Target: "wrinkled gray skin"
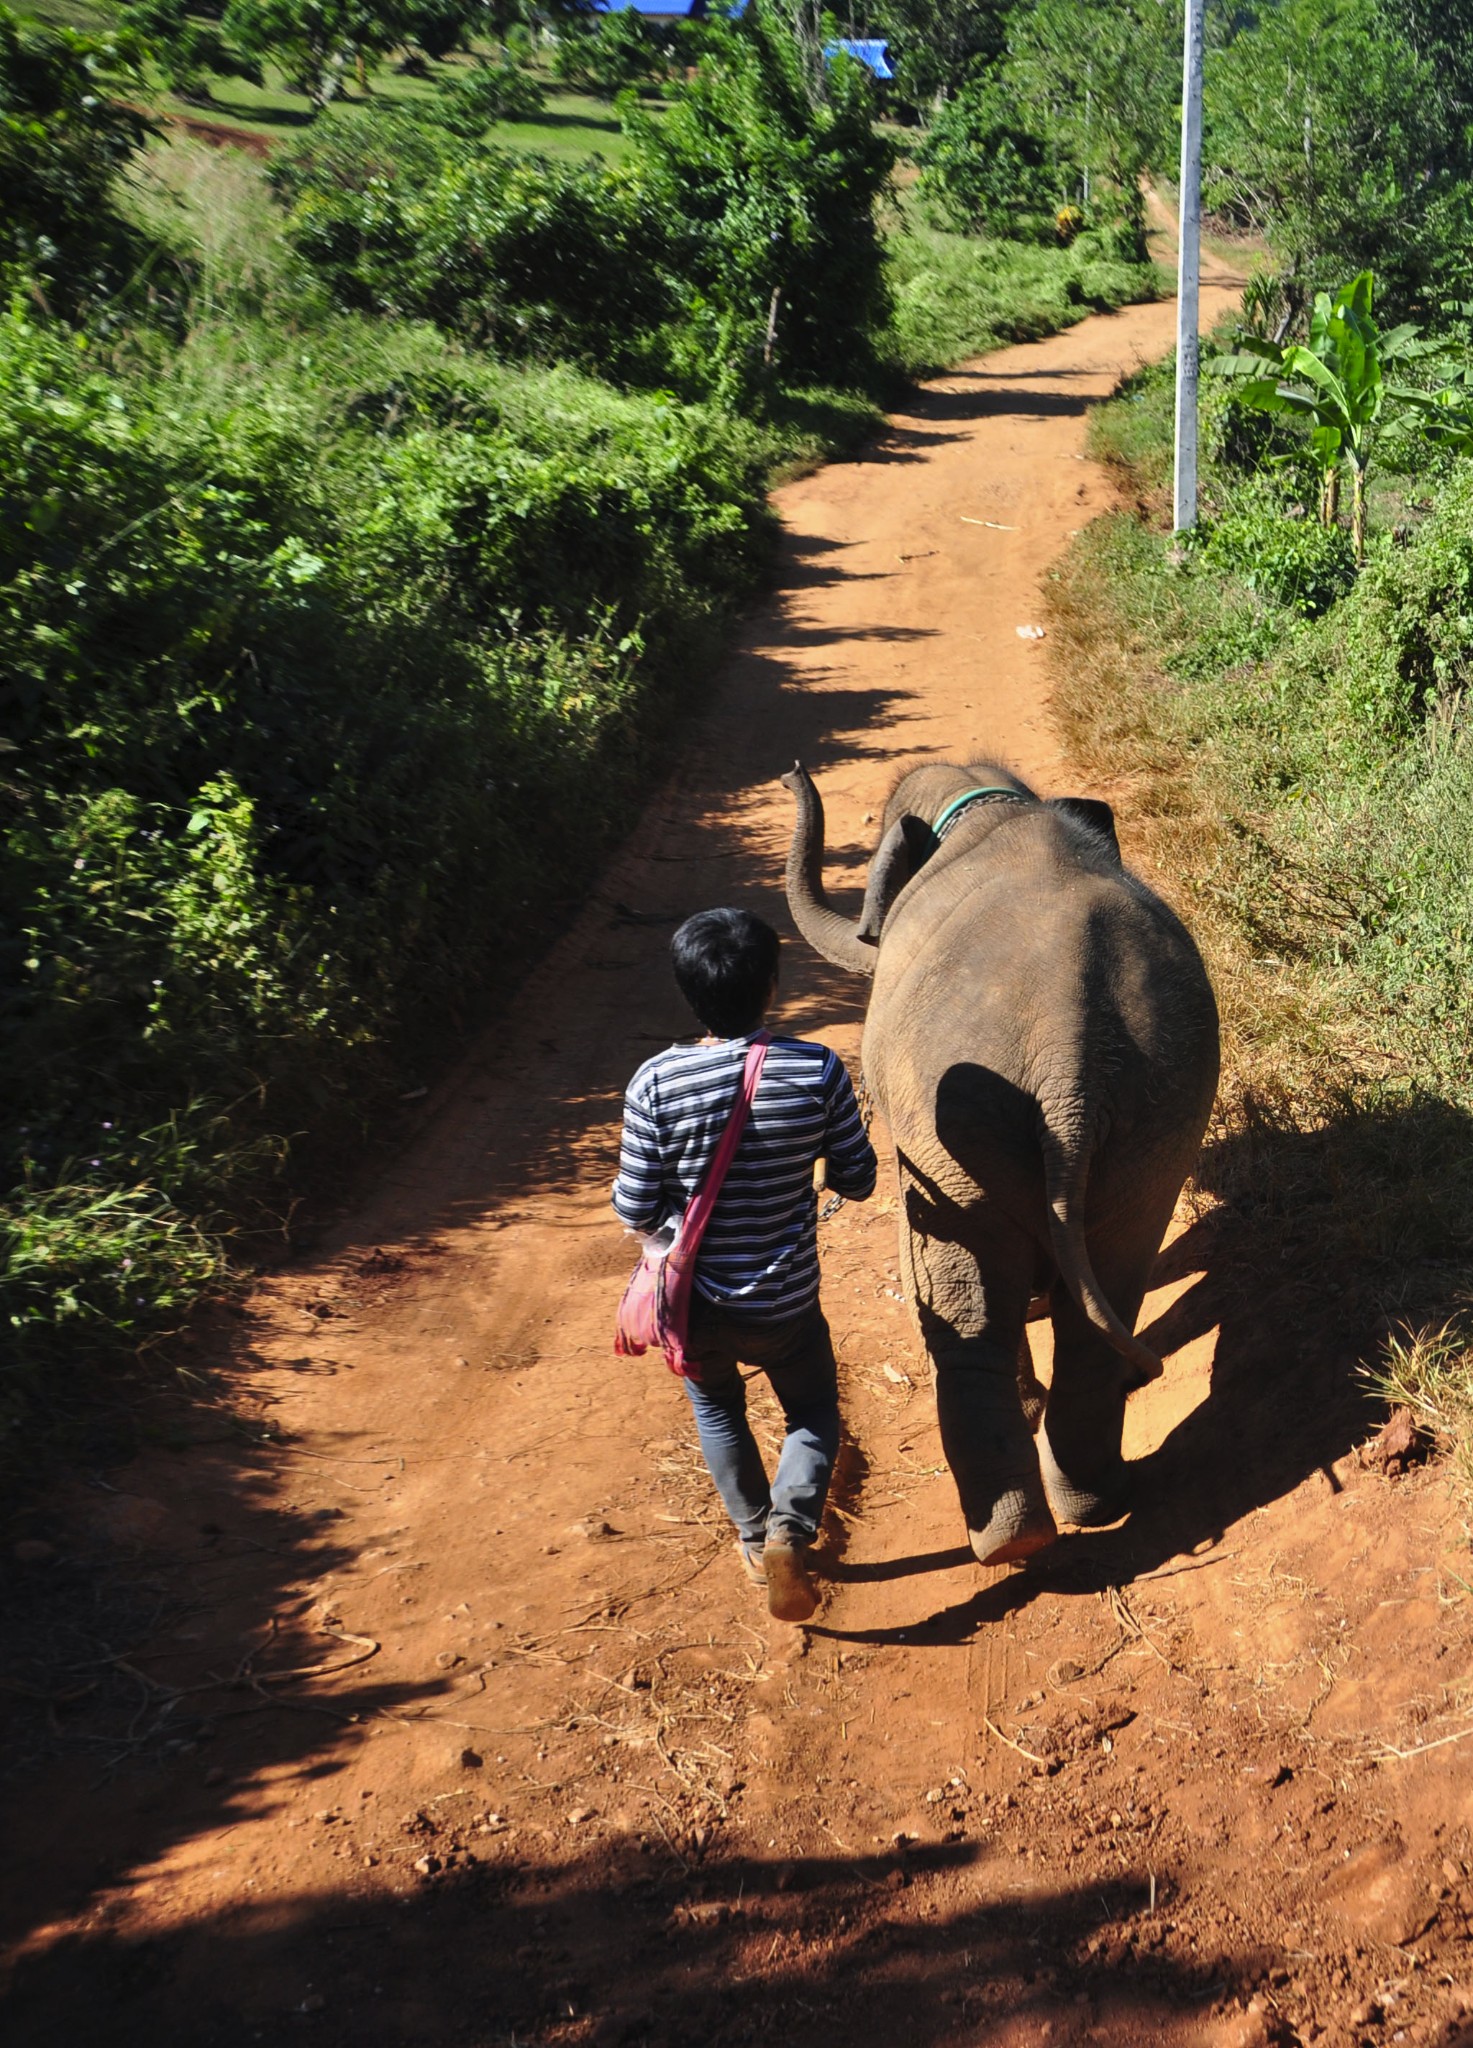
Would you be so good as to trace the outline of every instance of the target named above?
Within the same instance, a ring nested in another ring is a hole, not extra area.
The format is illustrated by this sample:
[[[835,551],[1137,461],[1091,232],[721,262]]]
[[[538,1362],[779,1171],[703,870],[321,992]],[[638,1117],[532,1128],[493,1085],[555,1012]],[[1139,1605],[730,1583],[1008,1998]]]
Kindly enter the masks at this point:
[[[896,1142],[903,1284],[934,1366],[943,1442],[976,1556],[988,1565],[1023,1558],[1055,1539],[1058,1521],[1097,1526],[1118,1518],[1128,1505],[1121,1446],[1126,1395],[1161,1372],[1160,1361],[1132,1336],[1150,1271],[1211,1110],[1218,1072],[1217,1007],[1195,944],[1173,912],[1122,866],[1108,805],[1070,798],[1043,802],[1009,771],[988,762],[927,765],[904,776],[889,800],[858,927],[829,908],[822,892],[823,813],[816,789],[800,766],[783,778],[800,807],[786,883],[797,927],[828,961],[874,978],[862,1045],[865,1078]],[[1023,1324],[1043,1296],[1054,1327],[1054,1368],[1046,1404],[1030,1370]],[[979,786],[1004,786],[1027,801],[990,801],[967,809],[939,844],[931,828],[953,798]]]

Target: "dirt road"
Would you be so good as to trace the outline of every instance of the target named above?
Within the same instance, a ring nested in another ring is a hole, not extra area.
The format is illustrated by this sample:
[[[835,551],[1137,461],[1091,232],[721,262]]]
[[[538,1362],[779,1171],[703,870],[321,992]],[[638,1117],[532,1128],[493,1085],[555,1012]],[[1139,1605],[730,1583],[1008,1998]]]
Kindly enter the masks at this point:
[[[825,1292],[843,1363],[849,1429],[826,1546],[827,1599],[812,1629],[773,1624],[745,1582],[697,1459],[684,1395],[661,1368],[611,1358],[611,1314],[631,1254],[607,1212],[621,1087],[641,1057],[687,1028],[663,961],[673,922],[696,906],[737,899],[778,920],[789,806],[775,776],[800,754],[829,803],[831,881],[855,888],[897,756],[999,749],[1049,790],[1080,789],[1046,722],[1047,646],[1022,639],[1050,561],[1111,494],[1083,453],[1085,406],[1172,338],[1171,305],[1136,308],[957,372],[924,391],[869,454],[784,489],[782,572],[625,853],[488,1039],[425,1107],[421,1135],[328,1250],[272,1282],[200,1344],[233,1349],[234,1411],[56,1504],[32,1608],[54,1618],[55,1669],[8,1695],[29,1771],[9,1797],[7,2042],[704,2045],[796,2035],[810,2044],[1456,2040],[1470,1968],[1470,1609],[1441,1481],[1417,1473],[1395,1485],[1359,1465],[1343,1333],[1293,1319],[1280,1276],[1235,1268],[1230,1227],[1184,1214],[1143,1320],[1169,1367],[1130,1413],[1145,1505],[1125,1529],[1069,1538],[1026,1572],[978,1570],[940,1456],[924,1365],[899,1295],[890,1193],[822,1225]],[[783,1021],[856,1054],[861,990],[789,945]]]

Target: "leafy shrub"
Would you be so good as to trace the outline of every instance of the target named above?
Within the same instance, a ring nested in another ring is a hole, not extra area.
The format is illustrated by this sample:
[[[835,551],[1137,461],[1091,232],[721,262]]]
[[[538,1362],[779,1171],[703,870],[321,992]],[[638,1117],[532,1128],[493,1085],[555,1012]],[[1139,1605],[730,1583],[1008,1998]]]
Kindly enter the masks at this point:
[[[412,119],[357,114],[326,119],[303,144],[272,163],[272,182],[291,203],[286,232],[291,243],[327,281],[340,305],[366,311],[422,316],[506,355],[570,355],[614,367],[636,354],[641,338],[676,311],[666,227],[650,196],[625,174],[597,164],[570,166],[487,147],[467,152]]]
[[[813,97],[795,39],[754,11],[733,28],[709,28],[706,54],[694,79],[674,91],[669,109],[658,121],[630,109],[625,123],[640,145],[643,175],[659,216],[680,226],[675,246],[693,343],[718,370],[718,386],[733,403],[748,402],[764,381],[767,329],[772,320],[775,362],[783,381],[862,385],[875,368],[890,304],[874,207],[890,172],[893,151],[872,123],[872,87],[865,67],[845,58],[828,66],[826,97]]]
[[[0,1306],[26,1364],[44,1359],[70,1314],[113,1318],[122,1256],[154,1276],[118,1331],[136,1339],[171,1316],[205,1258],[197,1219],[248,1211],[290,1131],[343,1128],[401,1032],[424,1030],[483,981],[536,907],[562,900],[624,816],[651,709],[764,559],[766,444],[736,422],[662,398],[628,399],[567,369],[531,377],[453,354],[433,332],[327,325],[288,353],[238,329],[203,329],[152,368],[93,369],[88,351],[14,310],[0,325],[0,665],[5,677],[5,836],[0,859],[0,1061],[28,1081],[0,1113],[0,1156],[13,1192]],[[43,1265],[57,1282],[53,1315],[39,1310]]]
[[[1308,617],[1318,616],[1342,598],[1355,582],[1356,566],[1350,536],[1341,526],[1327,528],[1310,519],[1287,517],[1275,508],[1256,508],[1229,515],[1199,530],[1201,558],[1209,567],[1238,575],[1246,586]]]
[[[483,62],[461,72],[441,87],[434,112],[455,133],[474,140],[497,122],[534,118],[543,108],[546,93],[537,79],[522,66],[507,61]]]
[[[916,153],[921,168],[920,187],[923,203],[936,225],[959,232],[979,232],[1045,242],[1058,241],[1057,217],[1060,209],[1077,200],[1082,185],[1079,167],[1062,155],[1055,140],[1030,127],[1010,86],[991,72],[975,77],[937,110]]]
[[[117,288],[147,258],[146,246],[124,225],[113,203],[116,180],[153,131],[153,123],[125,98],[141,90],[141,50],[130,35],[88,36],[74,31],[22,23],[7,7],[0,8],[0,266],[23,266],[63,308],[74,309]]]

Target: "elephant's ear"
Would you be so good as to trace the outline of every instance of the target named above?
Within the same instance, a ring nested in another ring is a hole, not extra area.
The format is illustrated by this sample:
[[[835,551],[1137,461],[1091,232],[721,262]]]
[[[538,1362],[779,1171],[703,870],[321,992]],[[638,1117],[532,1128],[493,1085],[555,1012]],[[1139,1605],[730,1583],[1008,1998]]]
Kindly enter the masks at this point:
[[[1122,860],[1115,828],[1114,814],[1111,806],[1103,800],[1075,797],[1065,797],[1050,800],[1050,807],[1086,826],[1105,841],[1116,863]]]
[[[930,826],[923,819],[905,813],[888,830],[871,860],[863,909],[856,934],[863,943],[878,946],[885,918],[896,897],[935,849],[936,841]]]

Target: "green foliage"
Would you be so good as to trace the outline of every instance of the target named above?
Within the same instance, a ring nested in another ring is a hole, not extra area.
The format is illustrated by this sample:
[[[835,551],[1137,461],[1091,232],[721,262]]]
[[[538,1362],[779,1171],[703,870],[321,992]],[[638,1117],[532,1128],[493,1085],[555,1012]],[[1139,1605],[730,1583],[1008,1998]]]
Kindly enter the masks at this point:
[[[1281,4],[1255,11],[1248,25],[1211,57],[1206,74],[1204,197],[1208,206],[1248,231],[1265,236],[1282,262],[1292,293],[1291,311],[1347,271],[1375,269],[1393,303],[1403,307],[1443,281],[1449,237],[1469,243],[1456,218],[1467,210],[1460,189],[1469,169],[1465,110],[1450,105],[1432,61],[1408,38],[1406,10],[1388,0],[1281,0]]]
[[[629,7],[582,25],[569,24],[560,35],[552,53],[553,74],[569,86],[590,91],[611,102],[622,92],[648,86],[666,77],[669,69],[669,56],[661,30]]]
[[[760,387],[769,352],[787,381],[863,384],[873,370],[889,306],[875,206],[892,168],[892,150],[872,122],[872,85],[865,67],[844,58],[827,67],[816,95],[796,45],[755,12],[733,29],[713,30],[695,79],[677,89],[659,121],[630,108],[625,122],[641,146],[643,178],[658,215],[680,226],[680,266],[693,347],[718,367],[718,388],[738,403]]]
[[[270,172],[277,189],[292,202],[286,230],[292,244],[328,282],[340,306],[374,312],[424,317],[503,355],[581,358],[616,373],[638,362],[642,341],[678,311],[666,221],[650,195],[626,175],[597,164],[567,165],[487,147],[468,150],[410,117],[357,112],[322,122],[298,149],[278,153]]]
[[[1011,17],[1005,72],[1017,103],[1033,106],[1051,148],[1112,189],[1121,216],[1141,231],[1140,182],[1147,170],[1173,165],[1180,86],[1180,35],[1178,11],[1151,0],[1037,0]],[[1144,257],[1143,239],[1133,253]]]
[[[317,112],[334,97],[351,62],[376,57],[400,40],[400,24],[393,10],[378,10],[367,0],[228,0],[223,17],[224,33],[248,58],[271,58],[281,66],[293,87],[307,98]]]
[[[217,21],[199,15],[187,0],[122,0],[122,15],[140,39],[169,88],[187,99],[209,102],[209,77],[239,77],[261,84],[262,76],[259,60],[234,49],[221,32]]]
[[[1004,342],[1033,339],[1068,326],[1094,312],[1155,297],[1158,286],[1151,267],[1120,261],[1097,236],[1085,234],[1071,246],[1047,248],[943,233],[911,221],[889,241],[890,277],[895,305],[890,344],[898,364],[910,375],[933,373]]]
[[[181,1248],[177,1290],[148,1281],[156,1319],[168,1320],[196,1268],[192,1218],[223,1202],[149,1138],[178,1110],[191,1143],[218,1162],[236,1215],[260,1172],[248,1164],[259,1134],[343,1128],[395,1039],[463,1003],[538,908],[561,899],[624,816],[651,709],[764,559],[766,446],[738,423],[658,397],[632,401],[565,369],[529,377],[455,353],[430,331],[329,323],[284,352],[274,332],[205,326],[152,370],[91,368],[89,350],[13,311],[0,333],[0,671],[6,675],[0,1058],[28,1081],[0,1119],[0,1149],[15,1190],[11,1274],[0,1281],[0,1306],[38,1362],[59,1326],[37,1315],[37,1243],[72,1243],[63,1265],[103,1317],[115,1214],[107,1190],[128,1188],[128,1232]]]
[[[1040,239],[1067,238],[1075,223],[1116,230],[1122,254],[1139,262],[1146,256],[1140,186],[1144,172],[1170,155],[1178,51],[1169,10],[1144,0],[1041,0],[1009,16],[1007,50],[996,64],[980,68],[935,115],[919,151],[923,190],[935,218],[946,226]]]
[[[430,59],[443,59],[454,51],[469,48],[477,28],[486,28],[498,34],[504,33],[503,25],[493,17],[506,11],[501,8],[489,8],[479,0],[399,0],[394,9],[398,31],[404,42],[415,44]]]
[[[493,62],[482,62],[458,73],[442,86],[436,111],[449,129],[468,139],[477,139],[496,122],[532,119],[542,110],[546,96],[543,87],[527,69],[504,59]]]
[[[917,113],[930,110],[962,89],[975,66],[995,60],[1004,49],[1010,0],[886,0],[867,17],[876,33],[886,33],[891,40],[889,55],[897,76],[893,94]]]
[[[1197,530],[1196,543],[1206,566],[1239,577],[1245,586],[1307,617],[1318,616],[1345,595],[1355,577],[1355,560],[1349,536],[1340,527],[1328,527],[1305,518],[1288,517],[1274,506],[1238,510]]]
[[[1365,271],[1335,294],[1317,295],[1307,344],[1281,344],[1249,335],[1242,338],[1237,351],[1209,358],[1208,371],[1238,380],[1234,394],[1240,403],[1262,412],[1288,415],[1308,426],[1310,451],[1323,479],[1320,508],[1323,524],[1335,524],[1338,474],[1342,460],[1350,466],[1353,489],[1351,532],[1355,561],[1365,556],[1365,484],[1375,432],[1388,395],[1383,368],[1426,351],[1410,323],[1384,333],[1373,318],[1373,277]]]
[[[125,227],[112,204],[115,182],[152,133],[153,123],[126,100],[141,89],[141,47],[131,35],[84,36],[72,30],[25,25],[8,9],[0,5],[0,269],[20,265],[67,309],[102,298],[144,260],[144,246]]]
[[[1056,136],[1032,128],[1009,80],[997,74],[978,74],[937,111],[916,154],[921,168],[920,191],[936,224],[960,232],[981,232],[1027,240],[1057,241],[1059,211],[1079,197],[1082,190],[1081,167],[1061,151]]]

